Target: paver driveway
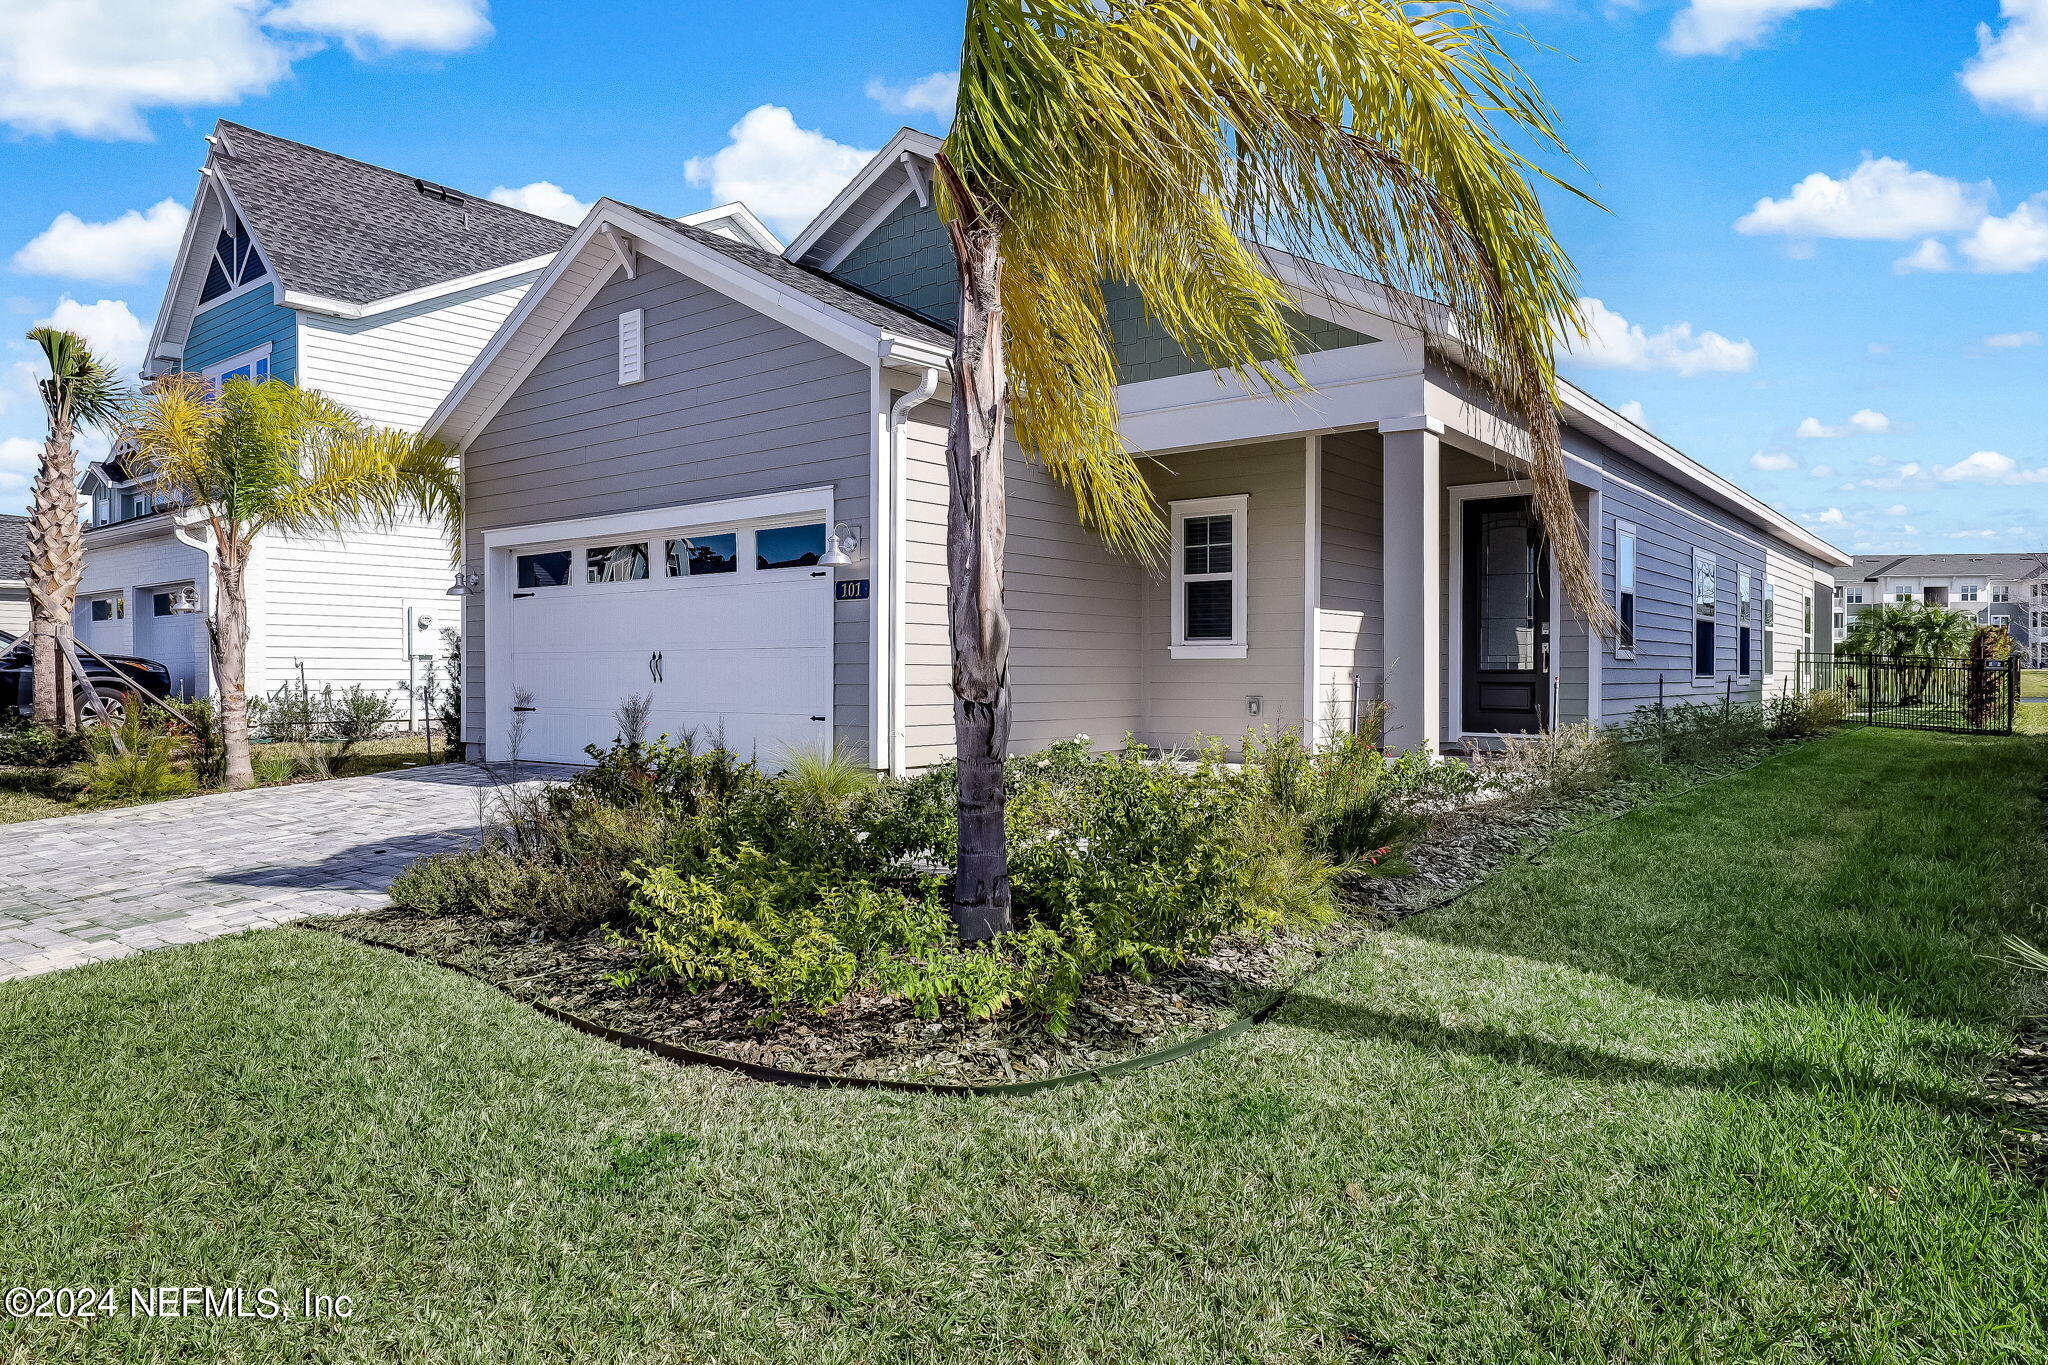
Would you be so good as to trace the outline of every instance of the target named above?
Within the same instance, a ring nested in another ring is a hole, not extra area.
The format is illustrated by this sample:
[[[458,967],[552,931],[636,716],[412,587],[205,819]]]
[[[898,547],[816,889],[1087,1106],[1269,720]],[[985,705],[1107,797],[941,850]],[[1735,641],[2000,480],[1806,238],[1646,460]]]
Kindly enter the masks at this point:
[[[57,817],[0,827],[0,981],[320,914],[375,907],[400,869],[423,854],[451,849],[476,838],[496,783],[536,779],[542,770],[491,774],[473,765],[449,764],[306,784],[210,795],[115,811]]]

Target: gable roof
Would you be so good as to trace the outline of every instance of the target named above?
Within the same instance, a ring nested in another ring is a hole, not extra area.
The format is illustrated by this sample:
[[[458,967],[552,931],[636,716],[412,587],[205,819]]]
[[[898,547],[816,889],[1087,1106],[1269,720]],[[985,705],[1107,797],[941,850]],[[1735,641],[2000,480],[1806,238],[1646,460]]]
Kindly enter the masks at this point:
[[[818,271],[714,231],[609,198],[601,198],[427,420],[422,433],[461,446],[483,428],[557,337],[620,270],[633,273],[641,256],[691,278],[865,364],[942,365],[951,348],[951,333],[934,323]]]
[[[1995,581],[2023,581],[2037,575],[2048,574],[2048,555],[2028,552],[1997,554],[1948,553],[1869,555],[1854,556],[1852,565],[1836,574],[1840,580],[1873,582],[1884,577],[1936,577],[1973,576]]]
[[[30,519],[25,515],[0,514],[0,582],[14,582],[26,578],[27,531]]]
[[[931,320],[871,294],[823,272],[697,226],[619,201],[612,201],[717,252],[743,266],[775,280],[851,316],[890,332],[944,347],[952,345],[952,332]]]
[[[912,169],[913,163],[921,168],[932,160],[942,145],[942,138],[903,126],[791,243],[785,254],[790,261],[828,269],[873,220],[906,192],[928,195],[927,186],[917,180],[927,172]]]
[[[350,303],[364,304],[552,254],[572,235],[572,226],[225,120],[217,126],[211,165],[251,227],[275,276],[286,289]]]

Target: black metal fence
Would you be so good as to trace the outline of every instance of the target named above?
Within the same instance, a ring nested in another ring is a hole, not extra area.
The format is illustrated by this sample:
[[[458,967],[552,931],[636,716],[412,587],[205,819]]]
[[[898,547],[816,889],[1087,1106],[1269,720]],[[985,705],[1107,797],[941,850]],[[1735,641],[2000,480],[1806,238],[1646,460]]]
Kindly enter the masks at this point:
[[[1848,700],[1852,717],[1876,726],[1983,734],[2013,734],[2020,682],[2020,661],[1801,653],[1798,663],[1801,688],[1840,691]]]

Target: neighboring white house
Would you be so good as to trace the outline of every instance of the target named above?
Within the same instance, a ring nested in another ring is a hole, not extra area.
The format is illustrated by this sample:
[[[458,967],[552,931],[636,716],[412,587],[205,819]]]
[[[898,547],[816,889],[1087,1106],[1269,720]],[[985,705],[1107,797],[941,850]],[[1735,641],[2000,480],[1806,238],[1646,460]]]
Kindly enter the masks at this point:
[[[2005,625],[2014,640],[2020,657],[2029,667],[2048,667],[2048,553],[1859,555],[1835,576],[1833,638],[1839,644],[1859,613],[1874,605],[1921,603],[1970,612],[1980,623]]]
[[[601,199],[425,428],[463,449],[466,490],[465,737],[491,756],[570,761],[613,738],[621,701],[648,698],[652,730],[715,736],[772,764],[793,748],[837,746],[882,770],[910,770],[947,757],[953,740],[946,568],[946,392],[955,277],[928,179],[937,139],[904,129],[782,255],[609,199]],[[1529,498],[1523,436],[1471,389],[1454,338],[1417,331],[1413,310],[1370,282],[1272,251],[1267,262],[1292,297],[1310,392],[1276,396],[1187,358],[1124,290],[1110,296],[1124,430],[1173,526],[1170,562],[1159,572],[1114,556],[1078,524],[1070,496],[1014,449],[1010,455],[1006,560],[1016,749],[1075,734],[1172,746],[1260,727],[1351,728],[1382,698],[1390,744],[1434,750],[1583,719],[1609,725],[1656,701],[1751,699],[1789,687],[1844,553],[1578,389],[1563,387],[1568,464],[1595,565],[1628,629],[1620,640],[1597,639],[1566,605]]]
[[[0,630],[17,637],[26,633],[30,617],[26,573],[26,541],[28,518],[20,515],[0,514]]]
[[[416,431],[571,233],[562,223],[224,120],[213,132],[188,226],[150,342],[145,377],[181,370],[221,379],[280,380],[319,390],[379,424]],[[248,686],[258,694],[290,681],[408,693],[437,654],[442,628],[456,624],[446,530],[422,521],[336,539],[272,536],[260,545],[248,571],[251,620]],[[203,612],[179,611],[181,597],[209,600],[208,557],[174,533],[170,514],[118,453],[88,468],[80,485],[88,510],[87,565],[76,612],[80,638],[102,652],[130,652],[161,660],[184,692],[201,696],[211,689]],[[710,228],[770,246],[777,244],[742,207],[698,215]]]

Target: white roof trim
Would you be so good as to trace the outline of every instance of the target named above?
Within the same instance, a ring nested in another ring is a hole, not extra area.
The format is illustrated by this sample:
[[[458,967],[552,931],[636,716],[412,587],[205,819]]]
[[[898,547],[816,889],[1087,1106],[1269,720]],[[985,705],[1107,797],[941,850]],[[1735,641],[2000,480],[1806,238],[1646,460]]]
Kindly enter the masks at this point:
[[[797,237],[783,254],[791,261],[802,262],[821,236],[832,228],[861,196],[884,175],[902,168],[898,163],[906,156],[929,160],[943,147],[943,139],[905,126],[853,178],[828,205]]]
[[[730,223],[746,242],[772,254],[781,254],[784,244],[743,202],[735,201],[687,215],[679,215],[677,221],[715,231],[715,224]]]
[[[539,280],[534,284],[424,424],[423,434],[457,444],[467,443],[490,419],[516,388],[517,378],[506,384],[488,403],[451,425],[477,384],[498,367],[509,343],[527,333],[537,310],[558,288],[565,273],[606,227],[633,237],[636,251],[864,364],[878,364],[888,355],[906,360],[920,347],[910,338],[896,336],[771,277],[738,264],[717,251],[623,204],[601,198]],[[615,262],[596,277],[600,286],[618,268]],[[539,350],[517,363],[525,369],[538,361]]]
[[[543,269],[553,260],[553,255],[542,255],[365,303],[353,303],[287,289],[282,292],[280,301],[285,307],[350,319],[362,318],[400,309],[424,301]]]

